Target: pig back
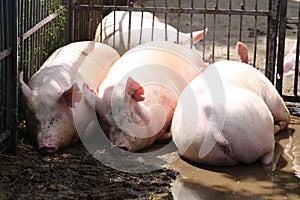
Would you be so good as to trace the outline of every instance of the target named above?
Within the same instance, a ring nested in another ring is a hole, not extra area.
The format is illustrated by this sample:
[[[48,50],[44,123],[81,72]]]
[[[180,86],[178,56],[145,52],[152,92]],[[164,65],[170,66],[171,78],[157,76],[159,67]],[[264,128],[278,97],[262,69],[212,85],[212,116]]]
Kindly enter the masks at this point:
[[[130,50],[114,63],[104,79],[102,77],[101,82],[103,79],[102,85],[98,90],[100,96],[104,91],[100,88],[104,89],[121,83],[124,85],[128,77],[131,77],[141,84],[149,82],[153,82],[165,84],[171,87],[170,90],[180,93],[186,85],[204,70],[206,66],[198,52],[194,50],[184,46],[167,42],[158,41],[160,42],[150,42],[139,45]]]

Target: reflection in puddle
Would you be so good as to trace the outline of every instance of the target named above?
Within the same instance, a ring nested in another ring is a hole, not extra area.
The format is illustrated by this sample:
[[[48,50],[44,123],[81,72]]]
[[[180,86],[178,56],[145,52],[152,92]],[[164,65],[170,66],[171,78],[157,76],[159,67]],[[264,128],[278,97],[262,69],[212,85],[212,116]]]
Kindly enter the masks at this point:
[[[174,199],[180,199],[196,200],[201,199],[205,200],[216,199],[280,199],[300,199],[300,135],[300,122],[299,118],[292,118],[293,122],[288,130],[276,135],[277,142],[275,149],[275,157],[272,165],[264,165],[257,162],[250,165],[239,165],[227,167],[216,167],[193,164],[181,159],[172,164],[172,168],[180,173],[177,178],[172,184],[172,192]]]

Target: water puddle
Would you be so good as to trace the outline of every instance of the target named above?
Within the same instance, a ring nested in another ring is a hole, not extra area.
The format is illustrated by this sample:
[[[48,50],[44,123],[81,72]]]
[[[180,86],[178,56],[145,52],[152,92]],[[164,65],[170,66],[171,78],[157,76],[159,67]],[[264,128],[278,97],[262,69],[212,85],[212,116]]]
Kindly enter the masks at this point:
[[[195,200],[201,199],[205,200],[230,199],[253,199],[257,200],[264,199],[300,199],[300,118],[293,116],[288,130],[278,134],[276,137],[277,142],[275,149],[275,159],[271,165],[263,165],[258,162],[250,165],[239,165],[227,167],[216,167],[193,164],[181,159],[172,164],[172,168],[180,173],[172,185],[172,193],[175,199],[182,199]]]

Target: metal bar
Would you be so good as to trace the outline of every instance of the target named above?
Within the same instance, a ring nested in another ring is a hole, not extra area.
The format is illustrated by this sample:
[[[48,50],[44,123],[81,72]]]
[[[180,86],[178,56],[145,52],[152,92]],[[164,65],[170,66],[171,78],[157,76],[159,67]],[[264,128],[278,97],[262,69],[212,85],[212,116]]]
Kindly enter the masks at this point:
[[[257,27],[258,25],[257,20],[257,16],[254,17],[255,22],[254,27],[254,46],[253,61],[253,66],[256,67],[256,63],[257,49],[257,29],[258,31]],[[256,0],[255,3],[255,10],[258,11],[258,0]]]
[[[289,102],[300,102],[300,97],[298,96],[292,96],[282,95],[283,100]]]
[[[175,8],[171,7],[167,8],[163,7],[135,7],[121,6],[115,7],[104,5],[103,6],[99,5],[91,5],[93,6],[85,5],[74,5],[74,9],[79,10],[89,10],[89,9],[93,10],[97,10],[101,9],[101,7],[108,9],[115,10],[120,11],[118,10],[127,11],[144,11],[148,12],[169,13],[175,13],[175,14],[179,12],[182,14],[208,14],[229,15],[227,14],[236,15],[241,15],[260,16],[271,16],[273,15],[269,11],[263,10],[259,11],[253,10],[233,10],[235,9],[230,10],[220,9],[216,10],[212,9],[192,8]]]
[[[18,109],[17,111],[18,103],[18,84],[17,80],[18,74],[18,62],[17,64],[18,56],[18,46],[17,42],[18,22],[18,4],[17,0],[9,0],[7,3],[8,12],[8,16],[10,16],[8,20],[9,24],[8,28],[7,41],[8,46],[11,47],[12,51],[11,55],[7,57],[8,60],[6,72],[7,72],[6,76],[8,81],[6,83],[4,91],[4,97],[6,98],[5,113],[6,111],[5,120],[5,130],[11,131],[10,140],[9,152],[15,155],[17,154],[17,129],[16,125],[18,121]]]
[[[280,94],[282,94],[282,90],[283,72],[283,63],[285,44],[286,31],[287,15],[286,17],[287,11],[287,0],[282,0],[280,4],[280,12],[279,27],[278,46],[277,63],[277,67],[276,84],[276,88]]]
[[[268,25],[267,36],[266,53],[266,57],[267,57],[266,61],[266,65],[265,76],[274,84],[275,63],[276,54],[277,36],[278,21],[279,15],[279,4],[280,0],[269,0],[269,7],[271,12],[269,13],[271,14],[268,18]]]
[[[299,56],[296,56],[295,61],[295,73],[294,90],[294,95],[297,96],[298,88],[298,76],[297,76],[299,73]],[[299,47],[300,35],[299,37],[300,31],[300,3],[299,1],[299,5],[298,20],[298,25],[297,34],[296,51],[296,55],[299,55]]]
[[[227,60],[231,59],[230,58],[230,42],[231,36],[230,38],[231,32],[231,14],[229,14],[228,19],[228,24],[227,39]],[[232,10],[232,0],[230,0],[229,3],[229,10]]]
[[[0,60],[1,60],[7,57],[12,54],[12,49],[10,48],[5,50],[1,52],[0,53]]]

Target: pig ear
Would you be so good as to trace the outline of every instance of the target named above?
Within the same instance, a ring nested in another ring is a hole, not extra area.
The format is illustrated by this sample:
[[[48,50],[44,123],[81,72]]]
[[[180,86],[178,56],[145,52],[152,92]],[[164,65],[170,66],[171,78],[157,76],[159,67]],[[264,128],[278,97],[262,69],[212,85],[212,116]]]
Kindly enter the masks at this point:
[[[78,88],[77,84],[74,84],[72,87],[64,92],[63,91],[62,97],[66,102],[68,106],[73,108],[74,107],[76,102],[80,102],[80,101],[82,97],[82,95],[79,88]]]
[[[203,29],[205,30],[197,31],[193,32],[193,42],[194,44],[198,42],[203,39],[205,34],[207,33],[208,29],[208,28]]]
[[[137,101],[143,101],[145,99],[143,95],[144,95],[144,89],[140,84],[130,77],[129,77],[127,81],[126,88],[126,94],[130,96],[132,98]]]
[[[90,106],[95,108],[96,111],[100,111],[101,101],[99,100],[101,100],[96,94],[88,85],[89,84],[83,83],[82,88],[82,92],[85,99]]]
[[[239,60],[239,61],[244,63],[248,63],[248,49],[246,45],[241,42],[237,42],[237,49]]]
[[[19,80],[21,85],[21,89],[23,93],[23,94],[31,107],[36,110],[38,109],[38,98],[37,100],[36,95],[34,95],[32,91],[26,83],[24,82],[23,77],[23,71],[20,72]]]

